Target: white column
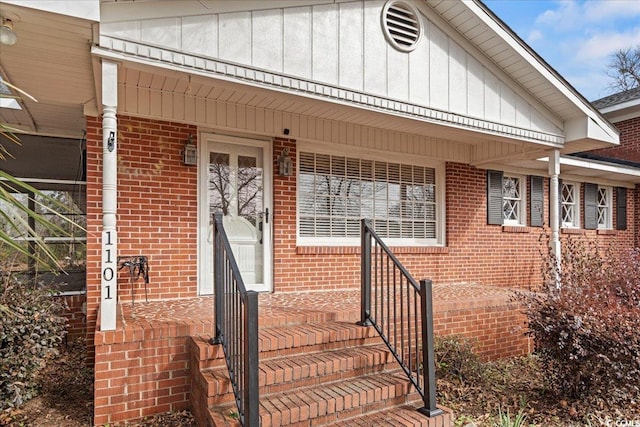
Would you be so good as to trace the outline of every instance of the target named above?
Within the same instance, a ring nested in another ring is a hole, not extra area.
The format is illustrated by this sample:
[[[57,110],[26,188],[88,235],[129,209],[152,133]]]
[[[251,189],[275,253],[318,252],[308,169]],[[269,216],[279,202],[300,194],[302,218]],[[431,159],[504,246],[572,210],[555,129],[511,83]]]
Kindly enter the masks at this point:
[[[101,247],[102,251],[101,270],[100,330],[116,330],[117,296],[117,220],[117,121],[116,117],[117,103],[117,64],[103,60],[102,65],[103,138],[103,168],[102,207],[103,223]]]
[[[557,271],[560,272],[561,262],[561,247],[559,233],[560,229],[559,194],[560,153],[557,149],[550,152],[548,165],[550,178],[550,219],[551,239],[550,243],[552,253],[555,255],[557,264]],[[559,286],[559,279],[557,282]]]

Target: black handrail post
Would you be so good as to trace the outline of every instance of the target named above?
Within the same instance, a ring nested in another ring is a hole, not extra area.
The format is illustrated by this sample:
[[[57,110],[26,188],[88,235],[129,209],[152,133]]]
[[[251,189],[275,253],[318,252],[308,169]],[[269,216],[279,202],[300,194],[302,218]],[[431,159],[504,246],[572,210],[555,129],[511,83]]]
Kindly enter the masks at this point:
[[[244,342],[245,372],[245,387],[244,394],[245,408],[244,421],[246,426],[252,427],[260,425],[259,408],[258,343],[258,294],[254,291],[247,291],[246,295],[245,316],[245,324],[246,338]]]
[[[425,392],[423,397],[424,407],[418,411],[430,417],[439,415],[444,412],[437,407],[436,400],[435,360],[433,325],[432,281],[427,279],[422,279],[420,282],[421,304],[421,314],[422,340],[423,344],[422,353],[422,359],[424,383]]]
[[[221,239],[218,237],[219,231],[219,227],[222,226],[223,214],[221,211],[214,214],[213,228],[214,248],[214,308],[215,312],[214,319],[214,336],[210,341],[211,344],[221,344],[221,327],[223,320],[223,311],[224,307],[223,300],[223,274],[224,266],[223,247]]]
[[[371,326],[372,324],[370,319],[371,309],[371,236],[369,232],[369,221],[366,219],[362,219],[361,222],[361,319],[357,324],[361,326]]]

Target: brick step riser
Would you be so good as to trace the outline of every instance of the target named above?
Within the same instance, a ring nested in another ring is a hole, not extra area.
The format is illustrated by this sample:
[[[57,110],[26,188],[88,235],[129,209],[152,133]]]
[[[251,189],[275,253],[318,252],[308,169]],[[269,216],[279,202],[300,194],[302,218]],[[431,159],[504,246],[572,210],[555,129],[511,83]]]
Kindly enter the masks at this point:
[[[271,413],[261,413],[261,426],[266,427],[273,427],[295,425],[321,425],[343,418],[349,418],[373,410],[380,410],[407,403],[408,385],[398,383],[397,384],[371,390],[358,392],[354,390],[347,396],[335,396],[329,399],[323,399],[312,402],[305,402],[298,406],[294,405],[277,408],[271,408]],[[270,407],[269,403],[263,402],[264,407]],[[296,399],[292,396],[291,403]]]
[[[286,356],[294,356],[303,353],[312,353],[331,350],[335,350],[365,346],[380,344],[382,341],[378,336],[371,338],[360,338],[341,341],[335,341],[327,343],[323,343],[262,352],[259,353],[259,360],[261,361]],[[197,366],[199,369],[204,370],[227,366],[221,350],[219,357],[208,359],[199,359],[197,355],[192,355],[192,366]]]
[[[380,337],[372,337],[370,338],[356,338],[337,341],[325,342],[315,344],[284,348],[265,351],[261,351],[259,355],[259,360],[266,360],[279,357],[296,355],[302,353],[311,353],[324,351],[344,349],[379,344],[383,343]]]
[[[355,315],[350,312],[346,312],[342,313],[321,313],[317,315],[311,315],[307,314],[303,315],[289,315],[285,317],[275,317],[263,322],[259,323],[259,327],[264,328],[286,326],[308,325],[313,324],[320,324],[328,322],[340,322],[355,323],[360,320],[359,314]]]
[[[298,426],[310,426],[323,425],[350,418],[371,412],[378,411],[412,403],[419,401],[419,396],[416,392],[410,391],[407,383],[397,383],[364,391],[352,390],[348,395],[328,397],[320,397],[312,402],[300,402],[298,397],[293,395],[289,398],[285,398],[288,402],[278,402],[281,408],[276,408],[267,395],[262,399],[261,418],[261,427]],[[213,420],[217,419],[216,426],[228,425],[230,420],[223,415],[237,411],[233,403],[230,402],[222,407],[213,408],[210,412]]]
[[[359,376],[382,372],[397,368],[397,364],[394,362],[385,364],[345,370],[319,376],[311,377],[284,382],[280,382],[269,385],[260,385],[260,396],[264,396],[275,393],[280,393],[301,388],[358,377]],[[208,385],[208,402],[209,406],[223,403],[233,401],[233,393],[232,388],[228,380],[219,381],[215,379],[209,378],[207,383]]]

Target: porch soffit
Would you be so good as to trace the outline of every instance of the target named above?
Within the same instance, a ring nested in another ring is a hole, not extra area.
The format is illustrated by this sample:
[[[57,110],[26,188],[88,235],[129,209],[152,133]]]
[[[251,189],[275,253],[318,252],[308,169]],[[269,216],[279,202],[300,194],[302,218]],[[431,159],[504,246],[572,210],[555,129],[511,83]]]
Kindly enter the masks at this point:
[[[75,138],[80,138],[85,127],[84,106],[95,102],[95,90],[90,51],[90,45],[94,35],[94,24],[91,3],[85,2],[77,7],[87,18],[82,18],[71,14],[71,10],[61,10],[59,14],[46,10],[38,10],[38,6],[57,6],[50,2],[0,2],[0,16],[12,19],[18,40],[14,46],[2,46],[0,54],[0,72],[5,79],[36,98],[37,103],[23,96],[19,101],[22,110],[0,109],[0,121],[30,134]]]
[[[123,39],[102,35],[99,47],[93,47],[92,52],[96,56],[121,62],[122,67],[120,81],[127,86],[184,94],[188,92],[192,96],[272,109],[334,120],[347,120],[366,125],[373,123],[379,127],[441,137],[467,143],[485,142],[494,140],[518,144],[527,143],[539,144],[551,148],[561,148],[564,143],[564,135],[525,129],[448,112],[352,90],[202,56],[195,55]],[[370,112],[383,113],[372,116]]]

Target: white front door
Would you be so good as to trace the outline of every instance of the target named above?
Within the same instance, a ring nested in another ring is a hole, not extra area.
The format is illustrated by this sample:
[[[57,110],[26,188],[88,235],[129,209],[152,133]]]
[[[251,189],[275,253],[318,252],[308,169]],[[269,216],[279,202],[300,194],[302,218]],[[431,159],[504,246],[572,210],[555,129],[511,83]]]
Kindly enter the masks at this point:
[[[271,290],[271,209],[270,191],[264,191],[271,186],[271,163],[263,161],[270,158],[269,144],[264,141],[255,141],[209,134],[202,134],[204,145],[200,151],[200,173],[201,189],[200,194],[201,210],[200,221],[206,223],[206,227],[200,226],[201,230],[206,230],[206,236],[201,236],[200,283],[200,294],[209,294],[213,292],[213,244],[212,227],[213,213],[223,212],[223,224],[244,282],[247,289],[264,292]]]

